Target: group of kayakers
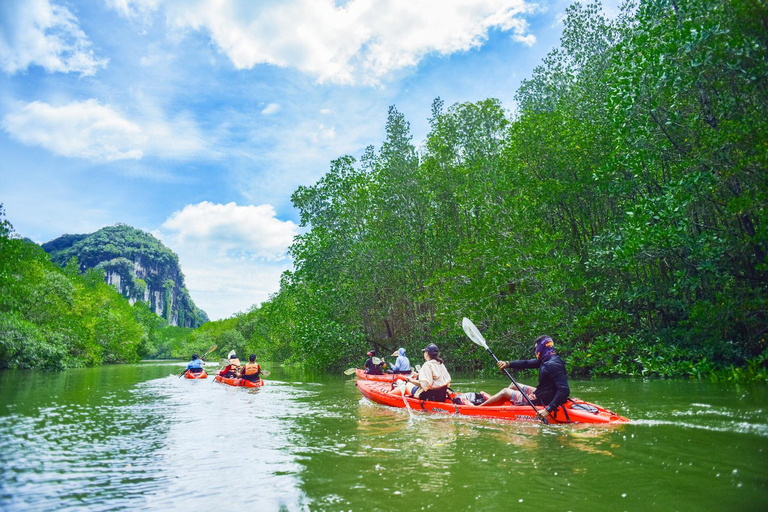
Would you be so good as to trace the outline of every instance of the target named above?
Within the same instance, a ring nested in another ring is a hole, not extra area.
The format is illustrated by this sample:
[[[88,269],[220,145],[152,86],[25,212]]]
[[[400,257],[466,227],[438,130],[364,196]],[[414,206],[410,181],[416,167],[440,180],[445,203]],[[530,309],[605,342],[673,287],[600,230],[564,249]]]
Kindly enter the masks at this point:
[[[533,347],[536,358],[511,361],[498,361],[497,366],[502,372],[508,368],[517,369],[539,369],[538,386],[534,387],[520,384],[521,393],[513,383],[492,396],[484,392],[460,395],[455,398],[465,405],[490,406],[498,406],[508,402],[512,405],[523,405],[529,401],[534,405],[545,406],[537,411],[538,418],[545,419],[568,399],[570,392],[565,363],[556,353],[554,342],[550,336],[542,335],[535,339]],[[417,373],[411,373],[408,359],[405,355],[405,349],[401,348],[393,354],[398,356],[397,362],[392,368],[391,373],[398,367],[398,373],[402,370],[409,375],[403,378],[406,382],[403,387],[393,385],[392,394],[403,395],[424,400],[442,402],[447,400],[451,377],[442,360],[437,346],[432,343],[422,349],[425,362]],[[375,357],[375,351],[370,351],[365,365],[367,374],[381,375],[384,362]],[[380,363],[374,365],[374,358]]]
[[[366,373],[372,375],[395,374],[409,374],[412,372],[409,359],[406,356],[406,349],[401,347],[396,351],[392,353],[392,357],[397,357],[393,367],[386,369],[386,362],[376,357],[376,351],[372,350],[367,353],[368,358],[364,365]]]
[[[257,382],[261,377],[261,367],[256,361],[256,354],[250,354],[248,363],[242,365],[234,350],[231,350],[227,359],[228,363],[225,367],[215,373],[224,378],[241,378],[253,382]],[[203,371],[204,363],[198,354],[193,354],[191,362],[187,366],[187,371],[191,373],[199,373]]]
[[[242,365],[234,350],[232,350],[228,356],[228,364],[216,374],[226,378],[239,378],[254,382],[258,381],[261,377],[261,367],[256,361],[256,354],[249,354],[249,362],[243,365]]]
[[[484,392],[459,395],[454,399],[465,405],[490,406],[505,404],[520,405],[527,403],[544,407],[538,410],[537,415],[544,420],[569,398],[570,390],[564,361],[556,354],[554,342],[550,336],[541,335],[534,342],[535,358],[511,361],[497,361],[499,370],[514,369],[539,369],[538,387],[513,383],[492,396]],[[390,393],[430,401],[442,402],[447,400],[451,377],[436,345],[431,343],[422,349],[424,361],[417,373],[413,373],[405,348],[401,347],[391,355],[397,359],[390,369],[385,370],[386,362],[376,356],[376,351],[372,350],[367,353],[368,358],[365,363],[365,372],[370,375],[403,374],[404,386],[394,386]],[[226,378],[239,378],[254,382],[259,381],[262,371],[255,354],[250,354],[248,363],[242,365],[233,349],[228,356],[228,364],[216,374]],[[187,366],[187,371],[193,373],[202,372],[204,363],[198,354],[194,354],[191,361]]]

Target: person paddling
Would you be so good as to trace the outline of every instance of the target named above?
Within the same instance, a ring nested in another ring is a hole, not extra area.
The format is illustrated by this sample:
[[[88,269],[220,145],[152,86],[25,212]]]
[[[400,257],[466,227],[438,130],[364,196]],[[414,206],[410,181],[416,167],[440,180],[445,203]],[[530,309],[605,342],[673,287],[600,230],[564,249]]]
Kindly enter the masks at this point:
[[[424,400],[441,402],[446,400],[447,396],[447,390],[451,382],[451,378],[444,364],[444,362],[439,356],[439,348],[434,344],[429,344],[423,351],[425,362],[417,375],[417,379],[406,377],[406,383],[403,388],[397,387],[389,392],[392,394],[404,395]]]
[[[389,374],[411,374],[411,369],[409,360],[406,356],[406,349],[401,347],[391,355],[397,358],[395,364],[391,368],[386,371]]]
[[[196,374],[203,372],[203,367],[204,363],[197,353],[192,355],[192,360],[188,363],[187,368],[187,372],[191,373]]]
[[[372,350],[367,353],[368,357],[365,363],[365,373],[372,375],[383,375],[382,365],[384,363],[380,361],[377,365],[373,360],[376,355],[376,350]]]
[[[241,364],[239,359],[238,359],[234,350],[232,350],[228,356],[228,365],[224,367],[221,371],[217,372],[220,376],[226,378],[230,378],[237,377]]]
[[[506,368],[521,369],[539,368],[539,382],[536,388],[524,385],[519,385],[534,405],[542,405],[546,407],[539,410],[537,414],[540,418],[546,419],[549,415],[565,402],[569,396],[570,392],[565,364],[555,351],[554,343],[551,337],[544,335],[537,338],[534,345],[536,359],[509,361],[498,361],[497,365],[501,371]],[[509,400],[512,405],[526,405],[525,398],[512,384],[488,399],[479,406],[490,406],[499,405]]]
[[[256,358],[256,354],[249,354],[249,362],[245,364],[242,368],[241,373],[241,378],[253,382],[259,382],[261,374],[261,369],[260,365],[255,362]]]

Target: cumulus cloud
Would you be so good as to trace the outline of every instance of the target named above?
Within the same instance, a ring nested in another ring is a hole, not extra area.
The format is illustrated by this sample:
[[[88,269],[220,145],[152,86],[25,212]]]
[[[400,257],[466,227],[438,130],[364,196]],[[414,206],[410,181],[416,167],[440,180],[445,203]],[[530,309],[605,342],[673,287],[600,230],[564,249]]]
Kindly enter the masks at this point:
[[[21,72],[34,65],[40,66],[50,72],[75,72],[85,76],[95,74],[97,68],[106,66],[108,59],[96,57],[86,34],[80,29],[77,18],[63,5],[52,3],[48,0],[2,0],[0,4],[0,65],[3,71],[9,74]]]
[[[96,161],[109,161],[125,159],[140,159],[143,154],[142,149],[146,142],[146,137],[139,126],[127,120],[114,110],[91,99],[58,107],[37,101],[25,105],[7,114],[3,119],[2,126],[10,135],[24,144],[40,146],[62,156],[84,158]]]
[[[269,2],[254,2],[246,0],[111,0],[118,10],[137,12],[163,5],[169,26],[182,30],[193,29],[205,32],[238,69],[249,69],[259,64],[293,67],[316,77],[320,82],[377,84],[388,73],[416,64],[428,54],[445,55],[477,48],[483,44],[491,30],[512,31],[515,40],[530,45],[534,40],[523,17],[537,7],[526,0],[424,0],[417,2],[410,0],[351,0],[339,6],[337,0],[285,0]]]
[[[227,257],[254,259],[275,260],[284,259],[286,251],[298,229],[295,223],[277,219],[274,207],[268,204],[256,206],[252,205],[239,206],[235,203],[217,204],[206,201],[198,204],[185,206],[182,210],[173,213],[169,219],[162,225],[163,229],[171,232],[180,246],[189,247],[195,250],[204,250],[216,252]]]
[[[40,146],[60,156],[87,159],[100,162],[133,159],[137,160],[148,154],[164,158],[189,158],[201,154],[205,149],[205,144],[193,119],[182,113],[173,119],[165,120],[160,112],[152,111],[139,121],[132,121],[108,105],[103,105],[93,98],[85,101],[56,106],[40,101],[17,105],[2,119],[2,128],[17,140],[27,145]]]
[[[212,319],[229,317],[267,299],[269,295],[279,288],[280,274],[291,267],[291,262],[285,254],[299,228],[295,223],[278,219],[272,205],[259,205],[215,204],[210,201],[186,206],[169,217],[156,235],[179,255],[187,286],[197,305],[207,312]]]

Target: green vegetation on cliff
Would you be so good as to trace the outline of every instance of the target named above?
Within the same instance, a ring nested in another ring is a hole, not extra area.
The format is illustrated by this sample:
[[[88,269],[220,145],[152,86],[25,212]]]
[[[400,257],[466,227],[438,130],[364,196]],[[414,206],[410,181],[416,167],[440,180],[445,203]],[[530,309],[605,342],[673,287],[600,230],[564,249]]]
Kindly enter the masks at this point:
[[[52,262],[65,266],[73,257],[78,261],[81,271],[92,269],[103,270],[108,283],[116,287],[121,294],[133,302],[144,301],[154,311],[171,325],[194,328],[208,321],[207,315],[196,307],[185,286],[177,255],[152,235],[124,224],[102,228],[93,234],[65,235],[42,245],[43,249],[50,253]]]

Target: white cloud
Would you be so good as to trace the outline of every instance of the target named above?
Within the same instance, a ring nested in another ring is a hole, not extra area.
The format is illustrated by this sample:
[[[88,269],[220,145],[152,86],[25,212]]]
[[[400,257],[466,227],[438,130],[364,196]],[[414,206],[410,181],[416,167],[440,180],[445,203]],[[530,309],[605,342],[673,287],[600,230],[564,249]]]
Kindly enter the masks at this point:
[[[253,305],[265,300],[279,288],[280,274],[291,267],[291,262],[285,254],[299,228],[295,223],[278,219],[272,205],[240,206],[234,203],[222,204],[203,202],[198,204],[189,205],[171,215],[156,234],[167,245],[179,255],[187,286],[195,303],[213,319],[228,317],[239,311],[246,311]]]
[[[118,112],[91,99],[84,102],[73,103],[59,107],[36,101],[25,105],[6,115],[2,123],[3,128],[16,139],[25,144],[40,146],[62,156],[84,158],[96,161],[109,161],[125,159],[140,159],[143,154],[142,149],[146,143],[146,138],[140,127],[122,117]]]
[[[136,121],[130,120],[108,105],[101,105],[95,98],[58,106],[38,101],[18,106],[7,114],[2,121],[2,128],[17,140],[25,144],[42,147],[58,155],[95,161],[111,161],[129,159],[137,160],[147,155],[165,158],[184,159],[203,154],[206,144],[193,119],[183,113],[170,120],[164,118],[162,113],[147,104],[142,120]]]
[[[322,123],[317,128],[317,129],[313,134],[311,138],[314,143],[318,143],[324,141],[330,141],[336,138],[335,127],[326,128]]]
[[[389,73],[416,64],[429,54],[445,55],[477,48],[484,43],[490,30],[513,31],[514,39],[530,45],[533,39],[522,16],[533,11],[537,7],[526,0],[425,0],[351,0],[340,6],[336,0],[286,0],[267,2],[245,0],[111,0],[118,10],[139,12],[163,4],[169,26],[182,30],[190,28],[206,32],[237,69],[249,69],[259,64],[293,67],[316,77],[320,82],[376,84]]]
[[[188,205],[180,211],[174,212],[161,228],[174,233],[174,237],[181,246],[189,247],[195,250],[203,250],[216,252],[224,256],[249,259],[277,260],[283,259],[287,248],[291,243],[298,228],[294,222],[277,220],[274,207],[270,205],[249,206],[239,206],[235,203],[218,204],[205,201],[195,205]]]
[[[90,48],[91,44],[85,33],[80,29],[77,18],[64,6],[52,3],[48,0],[1,0],[0,5],[0,65],[5,73],[12,74],[26,70],[29,66],[38,65],[50,72],[77,72],[84,76],[95,74],[97,68],[106,66],[108,59],[96,57]]]
[[[270,103],[260,112],[264,115],[269,115],[273,114],[277,112],[281,109],[280,105],[276,103]]]

